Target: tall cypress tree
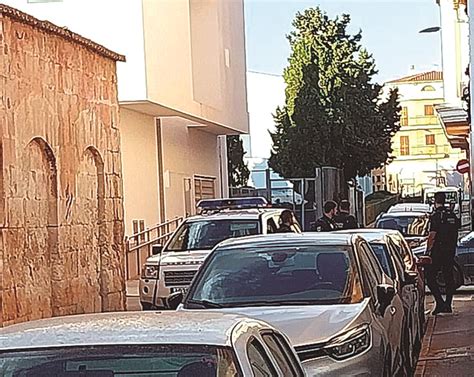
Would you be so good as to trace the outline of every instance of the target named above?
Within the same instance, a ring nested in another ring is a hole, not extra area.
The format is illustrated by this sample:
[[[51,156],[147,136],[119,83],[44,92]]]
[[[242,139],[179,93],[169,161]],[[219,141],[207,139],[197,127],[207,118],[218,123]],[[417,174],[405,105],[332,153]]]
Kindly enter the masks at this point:
[[[276,131],[271,134],[273,141],[273,149],[269,163],[271,168],[284,177],[314,177],[315,168],[322,166],[331,166],[343,168],[347,179],[366,174],[371,170],[385,164],[391,157],[391,138],[399,128],[400,109],[397,91],[391,91],[386,98],[381,98],[382,87],[372,81],[376,71],[374,59],[361,45],[362,32],[352,35],[347,32],[351,17],[345,15],[331,19],[318,8],[310,8],[302,13],[298,13],[293,23],[294,29],[288,37],[291,48],[289,65],[284,72],[286,87],[286,102],[282,108],[277,108],[275,115]]]
[[[241,187],[246,185],[250,176],[250,172],[247,165],[244,161],[245,152],[243,147],[243,143],[239,135],[232,135],[226,137],[227,147],[228,169],[228,174],[230,187]]]

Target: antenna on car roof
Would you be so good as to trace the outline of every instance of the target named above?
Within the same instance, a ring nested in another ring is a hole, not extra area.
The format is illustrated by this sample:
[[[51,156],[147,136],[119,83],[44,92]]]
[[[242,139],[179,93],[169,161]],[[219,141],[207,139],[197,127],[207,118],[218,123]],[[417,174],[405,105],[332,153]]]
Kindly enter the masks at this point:
[[[204,199],[198,202],[197,207],[198,213],[219,212],[217,211],[226,210],[249,209],[254,209],[270,207],[266,199],[262,197],[249,197],[247,198],[239,198],[217,199]]]

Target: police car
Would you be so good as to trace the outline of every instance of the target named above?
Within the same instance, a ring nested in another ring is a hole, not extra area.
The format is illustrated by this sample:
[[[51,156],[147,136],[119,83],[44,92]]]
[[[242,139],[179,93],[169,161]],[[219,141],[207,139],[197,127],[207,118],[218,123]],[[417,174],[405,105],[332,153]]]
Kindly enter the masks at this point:
[[[142,270],[139,287],[141,305],[144,310],[162,309],[167,307],[166,300],[169,295],[176,292],[185,292],[199,268],[214,247],[222,241],[231,238],[274,233],[278,232],[280,217],[284,209],[270,208],[265,198],[241,198],[234,199],[203,200],[198,205],[199,215],[190,217],[183,222],[163,248],[161,246],[155,247],[155,255],[148,258]],[[294,232],[301,232],[300,226],[295,221]]]

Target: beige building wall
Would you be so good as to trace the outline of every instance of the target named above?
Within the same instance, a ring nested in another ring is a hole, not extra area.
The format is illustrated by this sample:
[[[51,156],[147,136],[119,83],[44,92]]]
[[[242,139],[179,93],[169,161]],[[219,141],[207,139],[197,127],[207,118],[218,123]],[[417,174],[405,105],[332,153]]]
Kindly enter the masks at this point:
[[[195,195],[192,188],[190,194],[190,207],[186,209],[186,201],[185,180],[190,178],[192,187],[196,178],[213,179],[216,196],[220,196],[219,173],[219,159],[217,147],[217,139],[215,135],[203,131],[199,128],[190,127],[181,119],[170,118],[161,120],[161,125],[163,144],[163,158],[165,205],[166,218],[171,219],[175,217],[194,213]]]
[[[181,0],[165,1],[143,0],[144,33],[147,86],[147,99],[155,104],[201,119],[201,123],[211,122],[225,127],[217,133],[248,132],[248,117],[246,97],[246,73],[243,1],[211,0],[207,1],[195,0]]]
[[[120,109],[121,125],[122,165],[124,177],[125,234],[131,234],[133,230],[132,222],[135,220],[143,220],[146,226],[151,226],[160,222],[160,209],[158,171],[157,144],[155,120],[152,116],[122,108]]]

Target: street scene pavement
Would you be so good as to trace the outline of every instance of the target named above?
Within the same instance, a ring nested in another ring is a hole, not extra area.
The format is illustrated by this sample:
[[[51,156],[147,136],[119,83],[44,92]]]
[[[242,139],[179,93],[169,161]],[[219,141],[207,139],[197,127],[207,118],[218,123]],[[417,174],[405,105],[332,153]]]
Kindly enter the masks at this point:
[[[474,375],[474,289],[471,287],[462,287],[454,299],[454,313],[436,316],[430,316],[428,321],[427,328],[415,376],[418,377],[442,377],[446,376],[459,377],[469,377]],[[432,302],[431,297],[428,297],[428,307],[432,309]]]

